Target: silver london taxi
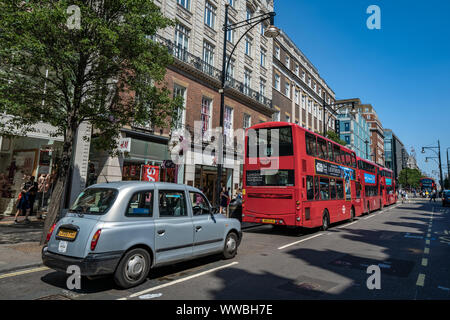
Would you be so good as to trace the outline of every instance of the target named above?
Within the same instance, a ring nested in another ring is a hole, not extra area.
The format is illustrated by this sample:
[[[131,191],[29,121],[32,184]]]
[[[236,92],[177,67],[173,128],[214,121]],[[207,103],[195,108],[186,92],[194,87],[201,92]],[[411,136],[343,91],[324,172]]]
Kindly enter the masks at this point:
[[[76,265],[80,268],[82,276],[113,275],[116,283],[123,289],[138,285],[145,280],[150,269],[156,267],[217,253],[222,253],[226,260],[235,256],[242,237],[240,222],[236,219],[228,219],[214,210],[202,192],[194,187],[179,184],[139,182],[117,182],[93,185],[83,191],[79,196],[65,217],[52,227],[47,237],[48,245],[42,249],[42,258],[45,266],[65,272],[69,266]]]

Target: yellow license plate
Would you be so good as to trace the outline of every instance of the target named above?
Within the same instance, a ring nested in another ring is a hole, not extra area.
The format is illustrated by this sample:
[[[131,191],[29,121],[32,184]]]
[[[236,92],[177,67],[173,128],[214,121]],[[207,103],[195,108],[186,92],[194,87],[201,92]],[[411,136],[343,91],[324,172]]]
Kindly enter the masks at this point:
[[[71,240],[75,239],[76,235],[77,235],[77,231],[73,230],[60,229],[57,235],[59,237],[65,238]]]
[[[262,219],[263,224],[264,223],[275,224],[276,222],[276,220],[272,219]]]

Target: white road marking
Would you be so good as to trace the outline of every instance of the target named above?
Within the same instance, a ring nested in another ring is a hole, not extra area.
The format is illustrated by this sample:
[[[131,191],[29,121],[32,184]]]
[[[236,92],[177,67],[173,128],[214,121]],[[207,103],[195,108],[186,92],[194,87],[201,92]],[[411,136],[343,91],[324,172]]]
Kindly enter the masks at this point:
[[[49,268],[47,267],[39,267],[41,268],[37,268],[20,271],[7,274],[0,275],[0,279],[2,279],[10,277],[18,276],[20,275],[32,273],[42,271],[49,270]]]
[[[375,215],[373,215],[363,218],[365,220],[369,219],[373,217],[375,217]]]
[[[116,300],[127,300],[128,298],[132,298],[140,296],[153,291],[159,290],[163,288],[171,286],[191,279],[196,278],[209,273],[222,269],[238,264],[238,262],[234,262],[229,264],[215,268],[196,274],[180,279],[171,282],[158,286],[147,289],[133,294],[128,297],[121,298]]]
[[[342,226],[336,228],[343,228],[349,226],[358,222],[359,221],[354,221],[354,222],[347,224],[344,225]]]
[[[416,284],[416,286],[422,286],[423,288],[425,280],[425,275],[423,274],[419,274]]]
[[[278,248],[278,250],[281,250],[296,244],[306,241],[319,236],[323,235],[323,233],[318,233],[320,234],[317,234],[313,236],[297,241],[283,246]]]

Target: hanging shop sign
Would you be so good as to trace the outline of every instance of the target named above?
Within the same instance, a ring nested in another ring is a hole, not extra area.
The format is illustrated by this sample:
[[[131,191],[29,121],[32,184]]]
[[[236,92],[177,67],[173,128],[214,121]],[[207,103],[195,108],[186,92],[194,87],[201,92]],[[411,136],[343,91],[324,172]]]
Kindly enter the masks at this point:
[[[142,168],[142,175],[141,180],[144,181],[155,182],[159,181],[159,170],[160,170],[159,166],[143,165]]]

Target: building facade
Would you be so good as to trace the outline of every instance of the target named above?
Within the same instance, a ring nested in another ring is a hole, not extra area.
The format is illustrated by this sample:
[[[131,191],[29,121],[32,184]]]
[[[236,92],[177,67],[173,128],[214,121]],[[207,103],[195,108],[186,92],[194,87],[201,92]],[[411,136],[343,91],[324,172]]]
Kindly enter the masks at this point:
[[[370,156],[372,161],[382,166],[385,166],[384,145],[384,133],[383,129],[382,124],[373,106],[369,104],[362,104],[357,107],[359,113],[361,113],[369,125],[370,130],[371,134],[371,152]]]
[[[340,122],[340,139],[346,142],[348,147],[354,151],[358,157],[370,160],[371,140],[371,135],[369,126],[365,119],[359,111],[353,115],[350,108],[344,108],[338,111],[338,118]]]
[[[402,142],[394,133],[391,129],[384,129],[385,160],[386,167],[393,170],[395,178],[398,179],[400,171],[407,167],[408,161],[409,156]]]
[[[122,157],[112,157],[93,151],[91,155],[91,166],[98,181],[113,180],[141,180],[147,169],[152,168],[159,172],[158,180],[192,185],[204,190],[210,200],[216,202],[217,155],[206,148],[214,141],[214,129],[220,126],[220,93],[224,34],[222,30],[225,21],[225,6],[223,1],[213,0],[154,0],[164,15],[176,21],[176,25],[159,31],[152,39],[164,45],[174,57],[174,63],[167,68],[164,85],[173,91],[174,96],[183,96],[184,109],[180,111],[175,127],[163,129],[154,127],[150,124],[146,127],[130,126],[122,130],[122,138],[130,139],[130,151]],[[224,141],[228,156],[225,160],[222,182],[232,193],[241,186],[243,149],[238,147],[244,143],[243,129],[257,123],[269,121],[273,116],[272,99],[272,70],[270,60],[274,40],[263,36],[268,23],[262,23],[253,29],[238,43],[246,28],[240,28],[227,33],[227,60],[236,46],[228,66],[225,93],[224,128]],[[261,14],[273,11],[273,1],[263,0],[241,1],[229,1],[229,25]],[[184,151],[181,162],[174,162],[172,152],[176,146],[183,145]]]
[[[312,131],[319,133],[323,133],[324,114],[323,107],[324,101],[328,104],[333,105],[335,101],[335,94],[320,76],[318,71],[302,52],[285,33],[281,29],[281,33],[273,42],[273,76],[272,80],[273,88],[272,98],[275,111],[273,120],[296,123]],[[325,114],[325,121],[327,130],[335,130],[335,118],[328,110]]]

